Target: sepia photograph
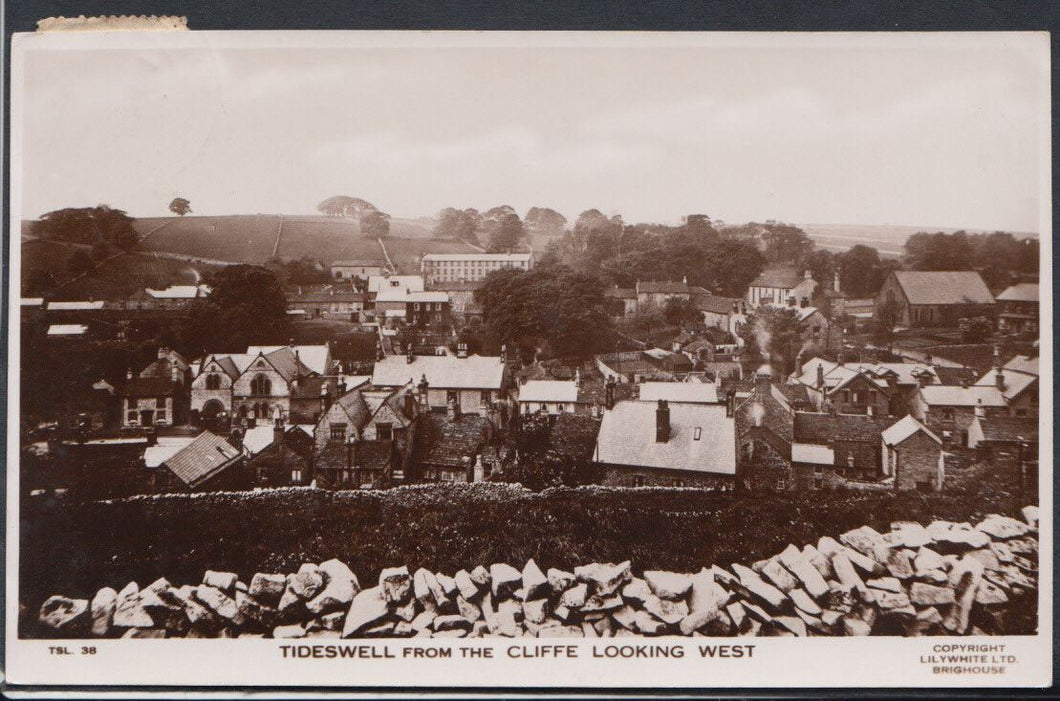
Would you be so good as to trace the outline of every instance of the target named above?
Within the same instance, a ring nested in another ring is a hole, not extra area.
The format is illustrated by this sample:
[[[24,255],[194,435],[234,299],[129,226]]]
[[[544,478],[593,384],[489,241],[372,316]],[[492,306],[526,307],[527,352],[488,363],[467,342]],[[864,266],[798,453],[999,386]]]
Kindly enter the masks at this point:
[[[894,685],[896,673],[921,686],[1048,684],[1051,672],[1052,346],[1051,255],[1049,36],[1044,33],[834,34],[395,32],[91,32],[15,36],[12,74],[7,637],[13,681],[425,685]],[[788,676],[770,668],[780,659],[807,661]],[[880,665],[857,664],[870,649]]]

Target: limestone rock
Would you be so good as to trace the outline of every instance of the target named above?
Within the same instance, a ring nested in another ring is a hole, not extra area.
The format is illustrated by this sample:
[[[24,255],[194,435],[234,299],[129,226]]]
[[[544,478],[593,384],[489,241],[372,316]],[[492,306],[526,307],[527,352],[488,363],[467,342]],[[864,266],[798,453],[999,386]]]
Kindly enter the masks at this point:
[[[562,592],[573,586],[576,581],[573,573],[555,568],[551,568],[547,571],[547,575],[548,582],[553,592],[557,594]]]
[[[324,576],[325,584],[318,594],[306,603],[307,609],[312,613],[318,615],[346,607],[360,589],[358,579],[346,564],[337,559],[332,559],[320,564],[319,572]]]
[[[92,620],[88,599],[72,599],[60,596],[51,596],[41,606],[38,620],[46,629],[73,637],[86,634],[90,630]]]
[[[492,594],[495,599],[501,599],[512,595],[521,585],[522,574],[513,567],[505,563],[499,563],[491,565],[489,572],[490,578],[492,585]]]
[[[976,526],[975,529],[983,532],[994,539],[1001,540],[1006,540],[1023,536],[1030,530],[1028,524],[1010,517],[999,515],[990,515]]]
[[[1039,506],[1030,505],[1022,508],[1021,513],[1026,523],[1032,527],[1037,528],[1039,524]]]
[[[739,578],[740,584],[759,600],[764,602],[775,610],[781,609],[788,600],[784,593],[772,585],[766,582],[750,569],[735,563],[732,568]]]
[[[608,597],[616,593],[623,585],[631,580],[631,564],[628,560],[617,565],[597,563],[576,567],[574,573],[577,580],[588,584],[591,592],[602,597]]]
[[[491,576],[488,570],[480,565],[474,568],[470,573],[472,581],[481,588],[488,588],[491,584]]]
[[[133,628],[149,628],[154,626],[153,620],[140,604],[139,595],[139,590],[135,582],[131,582],[118,593],[115,612],[112,621],[114,627]]]
[[[309,600],[316,596],[323,588],[325,583],[323,576],[315,564],[303,564],[299,571],[288,579],[288,589],[302,600]]]
[[[457,615],[443,615],[435,618],[432,624],[433,629],[435,633],[452,630],[458,630],[469,631],[472,627],[472,622],[461,616]]]
[[[449,602],[444,591],[438,582],[435,574],[424,568],[419,568],[415,573],[413,579],[413,592],[416,599],[425,605],[429,605],[437,607],[443,607]],[[388,596],[386,587],[381,587],[384,597]],[[390,594],[395,596],[401,593],[401,588]]]
[[[202,582],[203,584],[220,590],[229,596],[234,595],[236,582],[239,580],[237,574],[230,572],[222,572],[207,570],[204,575]]]
[[[936,586],[932,584],[927,584],[923,582],[914,582],[909,591],[909,596],[917,606],[946,606],[956,600],[954,596],[953,591],[949,586]]]
[[[465,570],[459,570],[453,578],[460,596],[467,600],[478,598],[480,593],[479,586],[474,582],[469,573]]]
[[[676,600],[684,598],[692,588],[692,580],[689,575],[665,571],[644,571],[644,579],[653,594],[663,599]]]
[[[560,603],[564,606],[570,609],[579,609],[583,607],[586,602],[588,594],[588,586],[584,583],[579,583],[564,591],[560,596]]]
[[[111,628],[116,607],[117,599],[117,593],[113,588],[105,587],[98,591],[91,601],[90,608],[92,621],[91,626],[91,634],[96,637],[103,637],[107,635]]]
[[[538,598],[523,603],[524,618],[528,623],[543,624],[548,615],[550,610],[549,600],[546,598]]]
[[[777,560],[771,560],[762,568],[761,577],[785,593],[790,591],[798,586],[798,582],[794,576]]]
[[[817,616],[821,615],[822,611],[821,607],[813,600],[805,590],[798,588],[790,591],[788,594],[797,609],[813,616]]]
[[[525,565],[521,574],[521,581],[522,587],[525,591],[523,598],[524,602],[546,597],[552,592],[547,577],[532,558]]]
[[[458,593],[458,588],[454,579],[440,572],[435,574],[435,578],[443,594],[446,599],[453,599]]]
[[[302,638],[306,636],[306,631],[302,625],[298,624],[293,624],[289,625],[283,625],[275,627],[272,632],[272,637],[278,639],[287,639]]]
[[[891,577],[883,577],[885,578],[871,579],[866,582],[866,585],[870,588],[888,591],[897,593],[903,591],[902,583],[897,578]]]
[[[219,589],[208,585],[202,584],[195,588],[193,597],[218,616],[237,625],[243,620],[235,601]]]
[[[912,560],[906,550],[892,549],[888,554],[886,560],[886,568],[892,577],[903,580],[912,578],[914,574]]]
[[[384,568],[380,573],[378,581],[378,586],[387,601],[395,603],[405,602],[413,591],[413,582],[407,566]],[[429,589],[423,590],[416,586],[416,598],[422,600],[430,593]],[[426,570],[418,570],[416,574],[418,578],[431,574]],[[424,580],[423,585],[427,585]]]
[[[650,597],[654,595],[651,588],[644,579],[634,578],[622,588],[621,593],[622,597],[627,601],[637,604],[643,604]]]
[[[825,595],[829,590],[827,583],[818,568],[814,567],[808,558],[801,558],[786,564],[789,569],[809,595],[816,599]]]
[[[840,542],[855,550],[864,554],[870,557],[874,555],[876,547],[882,540],[882,535],[867,525],[842,534],[839,538]]]
[[[342,637],[347,638],[362,632],[376,624],[388,615],[388,601],[381,587],[377,586],[359,592],[353,599],[346,616]]]
[[[1001,588],[984,578],[979,584],[975,596],[974,600],[976,604],[988,606],[1007,603],[1009,598]]]
[[[256,600],[267,606],[277,606],[286,588],[286,576],[282,574],[255,573],[252,578],[247,593]]]

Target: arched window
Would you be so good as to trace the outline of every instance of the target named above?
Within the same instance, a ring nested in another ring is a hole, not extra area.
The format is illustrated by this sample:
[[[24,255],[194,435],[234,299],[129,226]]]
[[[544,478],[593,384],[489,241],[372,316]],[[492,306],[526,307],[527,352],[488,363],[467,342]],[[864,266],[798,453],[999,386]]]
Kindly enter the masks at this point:
[[[206,381],[206,389],[211,390],[216,390],[221,389],[221,380],[219,375],[212,373],[207,376]]]
[[[259,374],[251,381],[251,394],[260,396],[271,395],[271,382],[269,378],[263,374]]]

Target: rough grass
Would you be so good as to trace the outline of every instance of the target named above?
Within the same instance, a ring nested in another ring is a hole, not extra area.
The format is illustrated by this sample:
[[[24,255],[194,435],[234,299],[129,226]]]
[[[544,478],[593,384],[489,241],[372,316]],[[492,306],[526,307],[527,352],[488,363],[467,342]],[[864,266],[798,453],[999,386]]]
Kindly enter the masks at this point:
[[[145,584],[162,575],[176,583],[197,583],[206,569],[234,571],[247,581],[255,571],[293,572],[304,561],[318,562],[334,557],[347,561],[363,581],[373,581],[381,568],[401,564],[447,572],[502,561],[520,565],[532,556],[543,567],[569,568],[586,562],[632,560],[635,570],[666,568],[685,570],[711,564],[748,563],[775,554],[791,542],[800,545],[865,524],[884,530],[894,520],[977,520],[987,513],[1018,514],[1022,498],[997,487],[997,478],[986,477],[973,488],[940,494],[835,492],[729,497],[693,489],[649,489],[567,488],[534,493],[513,485],[491,484],[407,487],[383,492],[333,492],[303,488],[255,492],[139,497],[119,501],[75,504],[31,498],[21,509],[20,599],[32,612],[51,593],[89,596],[104,584],[119,587],[131,579]]]

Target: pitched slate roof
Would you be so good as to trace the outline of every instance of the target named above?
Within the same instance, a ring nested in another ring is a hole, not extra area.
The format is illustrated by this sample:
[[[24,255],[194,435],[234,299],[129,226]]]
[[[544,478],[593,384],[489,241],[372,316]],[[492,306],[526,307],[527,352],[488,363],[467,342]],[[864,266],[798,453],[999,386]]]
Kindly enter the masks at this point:
[[[847,362],[842,365],[819,357],[815,357],[803,364],[801,373],[798,377],[798,381],[806,386],[817,388],[817,368],[819,364],[823,368],[826,387],[833,388],[858,373],[864,374],[881,386],[885,386],[885,378],[890,374],[895,374],[899,385],[919,385],[919,377],[925,374],[930,375],[932,384],[940,382],[936,369],[932,365],[917,363]]]
[[[881,436],[884,443],[891,446],[897,445],[903,442],[918,432],[922,431],[941,446],[942,441],[932,432],[914,418],[908,415],[881,432]]]
[[[549,437],[550,449],[556,453],[582,460],[591,460],[596,443],[601,423],[600,419],[590,416],[567,412],[557,416]]]
[[[735,448],[735,425],[732,417],[727,417],[725,407],[718,405],[675,403],[669,404],[670,420],[670,439],[665,442],[656,442],[656,420],[657,402],[625,401],[617,404],[603,416],[597,442],[595,460],[600,463],[648,468],[658,468],[730,475],[735,474],[736,463]]]
[[[929,406],[955,406],[974,407],[980,404],[985,407],[1006,407],[1006,400],[1002,393],[994,386],[967,386],[930,385],[919,389],[920,394]]]
[[[490,431],[490,421],[484,417],[467,413],[452,419],[443,413],[427,412],[423,416],[418,435],[417,460],[421,463],[446,467],[464,467],[464,457],[474,458],[487,441]]]
[[[800,443],[810,443],[827,445],[839,441],[867,441],[878,443],[881,439],[881,431],[883,427],[877,419],[872,416],[805,412],[796,412],[794,416],[793,429],[793,440]]]
[[[919,305],[976,304],[991,304],[995,299],[977,271],[893,271],[893,275],[904,292],[910,304]]]
[[[1039,377],[1027,373],[1003,369],[1001,374],[1005,384],[1002,393],[1007,400],[1012,400],[1037,381]],[[976,382],[976,386],[996,386],[997,370],[992,368]]]
[[[519,402],[577,402],[579,392],[578,384],[574,381],[532,380],[525,383],[519,387]]]
[[[249,346],[245,354],[252,356],[256,356],[260,350],[273,364],[282,363],[294,374],[294,356],[297,355],[304,372],[312,372],[322,375],[330,374],[331,369],[327,367],[327,359],[329,352],[329,346],[325,345],[266,346]],[[274,356],[283,358],[274,361]]]
[[[1039,357],[1036,356],[1032,358],[1024,355],[1016,355],[1003,366],[1007,370],[1013,370],[1037,376],[1039,375]]]
[[[636,298],[637,292],[634,288],[622,288],[614,287],[605,289],[603,294],[606,297],[621,299],[632,299]]]
[[[985,440],[1005,442],[1029,442],[1036,443],[1039,439],[1039,428],[1037,418],[1031,418],[1000,416],[980,421]]]
[[[404,385],[409,382],[418,383],[424,375],[432,389],[501,389],[504,370],[503,358],[472,355],[466,358],[451,356],[413,356],[411,364],[406,356],[391,355],[384,358],[375,364],[371,383],[377,386],[393,386]]]
[[[771,287],[783,289],[791,289],[795,287],[805,279],[804,274],[792,267],[774,267],[763,270],[750,284],[749,287]]]
[[[656,401],[660,399],[664,399],[671,403],[676,402],[715,404],[720,402],[716,385],[712,383],[698,382],[645,382],[640,384],[640,399],[644,401]]]
[[[1000,301],[1033,302],[1039,302],[1039,283],[1019,283],[1009,287],[999,294],[996,299]]]
[[[393,441],[387,440],[362,440],[354,442],[352,450],[352,461],[355,468],[371,470],[384,470],[389,466],[393,450]]]
[[[164,465],[178,478],[189,487],[194,488],[214,477],[238,462],[243,456],[242,451],[231,445],[225,438],[209,432],[203,432],[190,443],[174,455],[165,461]]]
[[[718,296],[709,294],[707,295],[697,295],[693,300],[693,302],[699,310],[713,313],[724,314],[733,313],[733,306],[742,302],[741,299]]]
[[[638,281],[636,284],[636,290],[637,294],[700,294],[705,293],[708,291],[700,287],[690,286],[683,282],[667,281]]]

